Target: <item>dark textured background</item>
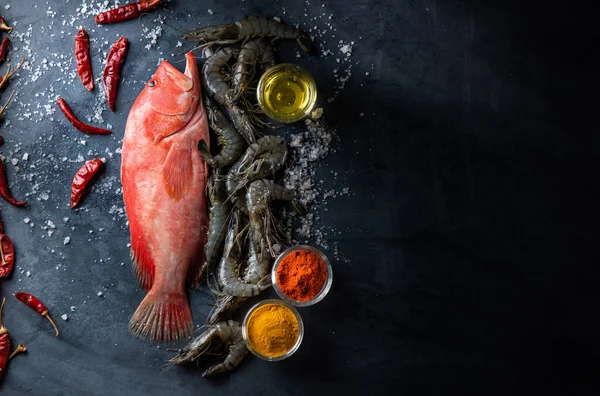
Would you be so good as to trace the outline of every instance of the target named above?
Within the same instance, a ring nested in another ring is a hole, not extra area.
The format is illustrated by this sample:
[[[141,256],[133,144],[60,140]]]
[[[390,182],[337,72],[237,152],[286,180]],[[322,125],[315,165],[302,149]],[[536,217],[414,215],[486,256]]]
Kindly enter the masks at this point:
[[[327,159],[322,174],[337,170],[355,195],[332,201],[320,217],[343,232],[340,237],[327,237],[350,262],[333,262],[335,277],[330,297],[317,305],[301,311],[307,330],[302,348],[289,360],[273,364],[249,357],[236,372],[213,380],[201,379],[199,369],[160,369],[172,353],[141,343],[127,333],[126,323],[142,297],[129,270],[125,220],[113,221],[107,210],[113,204],[121,205],[119,195],[90,195],[83,204],[89,211],[69,211],[67,185],[79,164],[60,163],[42,189],[51,191],[50,201],[35,200],[24,210],[0,203],[7,231],[17,245],[17,265],[32,272],[31,278],[19,272],[1,283],[1,294],[8,297],[4,320],[15,342],[25,342],[31,350],[12,361],[0,389],[1,394],[21,395],[124,394],[130,395],[163,394],[351,394],[501,394],[557,392],[564,394],[592,394],[592,380],[597,377],[597,328],[587,319],[596,315],[598,253],[584,249],[597,241],[598,99],[585,96],[598,86],[597,71],[590,62],[598,43],[592,11],[583,4],[538,7],[501,1],[321,1],[307,4],[284,1],[171,2],[166,21],[181,28],[232,21],[249,14],[278,15],[296,24],[305,20],[304,15],[334,14],[335,39],[328,39],[328,48],[335,49],[336,40],[355,41],[353,75],[338,99],[329,105],[322,100],[328,124],[337,125],[341,150]],[[107,122],[114,124],[114,137],[90,139],[83,152],[118,148],[129,107],[156,64],[158,50],[144,51],[136,21],[97,29],[95,34],[112,42],[118,32],[134,38],[123,74],[126,79],[139,81],[122,86],[115,114],[103,113]],[[0,150],[5,154],[18,140],[30,154],[76,152],[72,130],[59,115],[38,125],[17,121],[18,105],[7,109],[12,128],[0,130],[7,142]],[[17,303],[10,295],[18,289],[30,290],[47,301],[63,333],[58,341],[44,320]],[[32,8],[32,1],[11,1],[12,8],[5,12],[2,1],[1,11],[22,30],[29,24],[46,23],[46,7]],[[333,91],[334,56],[323,60],[303,58],[299,61],[315,74],[323,99]],[[69,28],[64,38],[35,35],[36,52],[70,52],[76,28]],[[89,97],[79,84],[57,87],[79,114],[87,113]],[[208,295],[204,289],[191,295],[195,318],[199,324],[210,310]],[[39,227],[47,218],[59,224],[68,215],[75,232],[60,224],[55,236],[42,239]],[[178,33],[168,28],[159,42],[165,53],[174,52]],[[18,180],[12,191],[20,199],[31,187],[9,166],[9,180]],[[23,92],[20,101],[27,102],[39,84],[52,84],[56,76],[50,73]],[[69,15],[78,1],[56,1],[53,10]],[[120,156],[110,160],[105,177],[118,176]],[[95,75],[101,72],[102,56],[94,54]],[[27,215],[37,224],[33,231],[22,220]],[[293,43],[285,43],[282,53],[297,51]],[[56,133],[51,143],[35,140]],[[71,235],[71,245],[61,246],[65,235]],[[69,322],[60,320],[61,313],[69,313]]]

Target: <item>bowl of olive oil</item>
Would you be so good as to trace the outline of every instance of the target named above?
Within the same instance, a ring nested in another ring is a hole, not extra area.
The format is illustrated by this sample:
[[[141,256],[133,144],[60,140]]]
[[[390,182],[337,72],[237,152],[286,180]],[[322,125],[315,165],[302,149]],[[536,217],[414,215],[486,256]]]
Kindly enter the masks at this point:
[[[298,121],[308,116],[311,112],[316,102],[317,94],[316,85],[312,76],[304,69],[294,64],[288,63],[283,63],[270,68],[263,74],[259,81],[257,91],[257,97],[259,105],[266,115],[270,118],[285,123],[290,123]]]

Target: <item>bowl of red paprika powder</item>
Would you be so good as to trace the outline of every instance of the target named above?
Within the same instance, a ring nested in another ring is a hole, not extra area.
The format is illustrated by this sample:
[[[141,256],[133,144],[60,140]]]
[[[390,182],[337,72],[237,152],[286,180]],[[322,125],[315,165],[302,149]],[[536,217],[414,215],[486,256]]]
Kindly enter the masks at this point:
[[[285,250],[277,259],[273,267],[271,276],[274,289],[281,299],[294,306],[303,307],[313,305],[320,301],[326,296],[330,289],[332,284],[332,268],[330,263],[326,256],[319,250],[309,245],[296,245]]]

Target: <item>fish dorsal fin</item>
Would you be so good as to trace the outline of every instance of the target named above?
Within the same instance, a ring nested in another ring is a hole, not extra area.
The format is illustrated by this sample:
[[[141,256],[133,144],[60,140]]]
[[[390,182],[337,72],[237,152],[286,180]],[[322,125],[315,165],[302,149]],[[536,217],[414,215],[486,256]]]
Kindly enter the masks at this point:
[[[192,156],[191,149],[181,147],[176,144],[173,144],[165,160],[163,168],[163,179],[168,195],[175,200],[179,200],[185,196],[192,182],[193,175]]]

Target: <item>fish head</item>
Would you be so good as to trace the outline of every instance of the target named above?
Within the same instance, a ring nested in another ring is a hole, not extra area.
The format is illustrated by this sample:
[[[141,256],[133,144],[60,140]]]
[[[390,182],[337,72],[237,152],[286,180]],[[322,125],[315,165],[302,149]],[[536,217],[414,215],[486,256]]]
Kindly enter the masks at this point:
[[[192,53],[186,53],[186,67],[183,73],[178,70],[168,62],[163,60],[154,74],[147,83],[138,100],[146,109],[147,130],[154,135],[153,141],[157,142],[181,130],[191,118],[202,103],[199,70],[195,58]]]

